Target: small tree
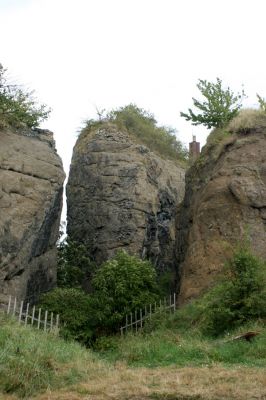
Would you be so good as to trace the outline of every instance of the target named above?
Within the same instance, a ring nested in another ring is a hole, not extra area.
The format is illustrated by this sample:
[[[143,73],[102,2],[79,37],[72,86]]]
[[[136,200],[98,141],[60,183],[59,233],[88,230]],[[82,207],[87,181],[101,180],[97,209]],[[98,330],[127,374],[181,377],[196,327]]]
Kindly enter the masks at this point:
[[[145,261],[133,256],[128,255],[125,251],[120,250],[113,259],[109,260],[100,267],[96,272],[92,282],[92,286],[94,290],[92,296],[95,315],[98,321],[98,328],[104,333],[109,333],[117,330],[127,314],[143,307],[158,300],[158,286],[156,280],[156,273],[154,268],[149,261]]]
[[[203,307],[203,312],[205,321],[202,328],[207,332],[216,335],[224,333],[226,331],[241,325],[251,320],[266,318],[266,262],[253,255],[248,247],[242,245],[234,254],[232,258],[229,262],[222,281],[207,294],[204,299],[205,307]]]
[[[45,105],[38,105],[33,97],[33,92],[27,92],[17,85],[8,83],[6,76],[6,71],[0,63],[0,120],[2,123],[14,126],[19,126],[24,125],[30,128],[37,127],[40,122],[48,118],[50,111]]]
[[[96,267],[89,257],[87,248],[84,244],[74,241],[69,238],[58,244],[58,258],[57,279],[57,283],[59,287],[68,288],[82,288],[88,291],[92,275]]]
[[[182,112],[179,114],[188,121],[191,121],[193,125],[199,125],[201,124],[205,126],[209,129],[213,127],[224,127],[230,120],[236,116],[241,106],[242,100],[245,95],[243,90],[241,94],[234,94],[229,87],[223,90],[221,79],[217,78],[215,83],[209,82],[206,80],[199,80],[197,87],[200,91],[204,99],[202,102],[193,98],[193,105],[200,110],[200,113],[196,114],[190,108],[187,113]]]

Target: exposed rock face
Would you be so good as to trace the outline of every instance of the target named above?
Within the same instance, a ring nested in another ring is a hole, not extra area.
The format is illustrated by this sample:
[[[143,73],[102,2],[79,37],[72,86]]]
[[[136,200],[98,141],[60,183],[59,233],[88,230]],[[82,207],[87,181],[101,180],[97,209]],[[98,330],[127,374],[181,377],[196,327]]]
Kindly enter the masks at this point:
[[[4,300],[9,295],[15,295],[20,299],[28,299],[32,302],[38,298],[40,292],[45,291],[54,286],[56,281],[56,248],[55,243],[58,237],[59,224],[60,220],[64,174],[61,161],[55,150],[53,138],[50,131],[37,130],[16,132],[10,130],[0,131],[0,285],[1,299]]]
[[[115,254],[117,249],[124,248],[127,252],[152,259],[160,271],[174,268],[175,221],[176,207],[184,197],[184,169],[178,166],[172,161],[164,160],[150,151],[147,147],[135,143],[131,136],[124,132],[119,131],[116,126],[108,123],[89,133],[82,133],[75,146],[71,166],[69,179],[67,187],[68,213],[68,233],[72,239],[85,242],[88,247],[91,257],[99,264]]]
[[[227,257],[231,255],[234,247],[247,232],[250,237],[252,248],[257,255],[266,259],[266,129],[258,129],[251,130],[245,135],[234,135],[221,143],[207,148],[196,163],[189,170],[186,177],[186,192],[183,207],[179,210],[180,216],[178,220],[178,240],[176,252],[181,264],[180,270],[182,275],[180,298],[181,303],[198,295],[214,282]]]

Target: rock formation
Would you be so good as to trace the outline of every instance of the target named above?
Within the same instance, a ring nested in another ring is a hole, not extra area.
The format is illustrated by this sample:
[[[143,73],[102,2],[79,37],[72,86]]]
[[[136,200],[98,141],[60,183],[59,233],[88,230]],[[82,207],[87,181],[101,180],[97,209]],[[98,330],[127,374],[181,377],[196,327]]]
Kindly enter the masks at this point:
[[[180,303],[197,296],[214,282],[227,257],[231,255],[234,247],[247,233],[250,238],[252,249],[259,256],[266,258],[266,128],[260,126],[256,128],[243,130],[228,136],[219,142],[207,145],[199,158],[186,174],[186,192],[183,206],[179,209],[179,218],[177,218],[177,241],[176,254],[180,264],[180,273],[182,277],[180,296]]]
[[[55,285],[56,279],[56,250],[55,243],[57,239],[60,219],[64,176],[61,160],[56,152],[51,132],[37,129],[14,131],[10,129],[1,129],[0,134],[0,284],[1,300],[4,301],[8,295],[15,295],[20,299],[27,299],[31,302],[35,301],[41,292],[49,289]]]
[[[68,234],[72,239],[86,243],[92,258],[99,264],[115,254],[117,249],[124,248],[127,252],[151,259],[159,271],[174,270],[175,266],[174,256],[176,207],[182,201],[184,193],[184,169],[172,161],[165,160],[151,151],[145,146],[136,142],[135,138],[124,131],[119,130],[116,125],[109,123],[104,123],[99,127],[82,133],[78,139],[74,149],[67,188],[68,216]]]

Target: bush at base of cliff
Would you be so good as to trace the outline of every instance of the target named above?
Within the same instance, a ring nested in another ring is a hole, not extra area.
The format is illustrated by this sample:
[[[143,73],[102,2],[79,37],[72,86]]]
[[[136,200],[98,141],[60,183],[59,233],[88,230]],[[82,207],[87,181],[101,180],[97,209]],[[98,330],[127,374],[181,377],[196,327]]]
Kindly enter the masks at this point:
[[[38,126],[40,122],[48,118],[50,111],[45,105],[38,105],[32,95],[32,92],[27,92],[17,85],[8,83],[6,77],[6,71],[0,63],[0,126],[4,127],[10,125],[16,128],[18,127],[25,126],[29,128],[33,128]]]
[[[89,295],[78,289],[72,288],[57,288],[42,296],[41,299],[40,306],[44,309],[46,309],[60,315],[60,335],[66,339],[74,339],[79,341],[84,344],[88,344],[92,340],[94,332],[93,333],[92,323],[90,319],[93,313]]]
[[[97,270],[92,281],[93,292],[92,296],[95,313],[99,328],[102,332],[107,333],[116,332],[123,322],[126,315],[132,312],[158,300],[158,285],[156,281],[156,273],[154,268],[150,262],[142,260],[134,256],[130,256],[125,251],[120,250],[113,259],[107,261]]]
[[[75,339],[87,345],[91,344],[97,336],[118,332],[120,327],[123,322],[126,315],[132,312],[158,300],[158,285],[156,281],[156,273],[154,268],[150,262],[142,260],[130,255],[123,251],[119,251],[114,258],[110,259],[95,271],[91,284],[92,288],[92,293],[88,294],[77,288],[58,288],[42,296],[41,301],[41,307],[60,315],[60,331],[63,337],[69,339]],[[73,285],[77,284],[74,278]]]
[[[253,255],[247,247],[242,247],[236,251],[232,258],[228,263],[225,275],[222,281],[208,293],[204,297],[201,304],[203,316],[202,327],[204,332],[213,335],[218,335],[244,324],[251,320],[262,319],[266,319],[266,263]]]

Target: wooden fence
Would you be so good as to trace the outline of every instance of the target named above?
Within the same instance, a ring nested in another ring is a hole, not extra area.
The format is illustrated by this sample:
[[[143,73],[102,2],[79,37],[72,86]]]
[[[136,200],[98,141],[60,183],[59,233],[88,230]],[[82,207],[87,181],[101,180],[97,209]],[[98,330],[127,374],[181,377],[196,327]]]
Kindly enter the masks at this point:
[[[54,315],[52,311],[50,314],[47,310],[43,310],[40,308],[37,309],[34,305],[30,310],[30,303],[26,303],[23,301],[18,301],[16,297],[12,298],[10,295],[6,311],[7,314],[13,316],[18,319],[18,322],[25,325],[29,324],[36,327],[38,329],[42,329],[45,331],[57,331],[59,327],[59,315]]]
[[[150,304],[142,309],[136,310],[128,315],[126,315],[125,321],[125,325],[120,328],[121,335],[129,331],[133,332],[137,332],[138,330],[143,328],[144,324],[147,319],[151,319],[155,314],[159,314],[167,312],[175,312],[176,308],[176,295],[175,293],[167,298],[165,297],[163,301],[161,299],[159,303]]]

